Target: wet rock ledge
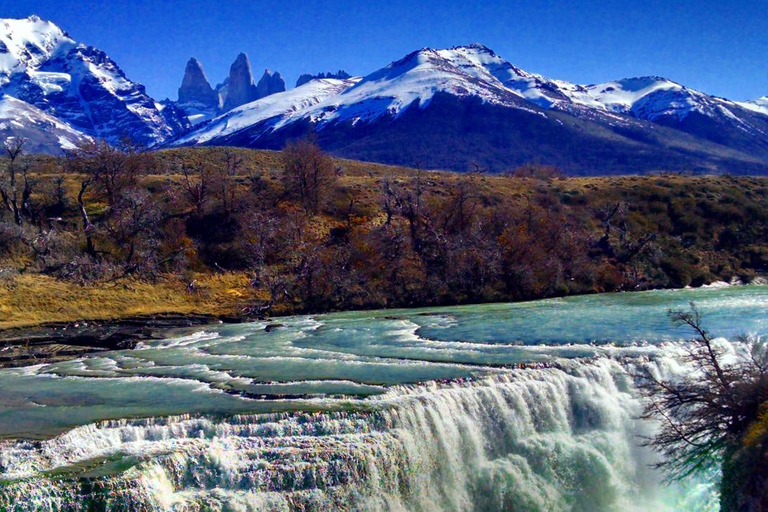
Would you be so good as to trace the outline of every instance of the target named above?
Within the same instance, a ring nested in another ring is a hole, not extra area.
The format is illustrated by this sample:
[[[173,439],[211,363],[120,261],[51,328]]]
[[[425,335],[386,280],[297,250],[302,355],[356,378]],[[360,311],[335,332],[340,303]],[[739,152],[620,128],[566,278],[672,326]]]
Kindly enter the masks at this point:
[[[109,350],[132,349],[141,341],[165,338],[173,330],[223,322],[230,323],[245,321],[241,318],[200,315],[174,315],[168,314],[100,321],[83,321],[68,323],[48,323],[33,327],[8,329],[0,331],[0,368],[14,367],[53,362],[76,358],[91,353]]]

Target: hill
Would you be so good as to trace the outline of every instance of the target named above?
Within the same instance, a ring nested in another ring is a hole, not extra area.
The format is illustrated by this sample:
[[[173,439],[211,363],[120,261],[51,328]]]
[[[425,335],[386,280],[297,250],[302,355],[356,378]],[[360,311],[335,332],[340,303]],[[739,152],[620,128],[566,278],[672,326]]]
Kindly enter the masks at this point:
[[[0,221],[0,327],[160,313],[195,313],[245,317],[299,312],[520,300],[573,294],[666,287],[698,286],[716,281],[749,281],[768,267],[768,178],[672,175],[566,178],[543,166],[525,166],[508,175],[464,174],[398,168],[328,157],[306,141],[283,153],[225,148],[183,149],[149,153],[121,153],[106,145],[94,146],[73,158],[19,157],[13,164],[29,185],[18,218],[4,209]],[[14,197],[5,184],[4,197]]]

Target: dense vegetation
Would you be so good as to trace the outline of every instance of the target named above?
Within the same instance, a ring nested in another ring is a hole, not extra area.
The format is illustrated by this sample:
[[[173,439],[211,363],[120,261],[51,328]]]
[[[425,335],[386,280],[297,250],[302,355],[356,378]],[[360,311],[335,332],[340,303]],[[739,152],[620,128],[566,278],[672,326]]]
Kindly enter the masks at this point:
[[[768,267],[768,179],[724,176],[700,177],[670,175],[599,178],[564,178],[554,169],[530,165],[502,175],[434,173],[329,158],[310,142],[292,144],[283,153],[223,148],[186,149],[148,153],[94,144],[57,159],[26,156],[19,144],[9,144],[0,169],[0,285],[22,298],[24,280],[37,275],[72,288],[165,286],[192,297],[204,292],[213,275],[228,283],[230,312],[240,315],[529,299],[580,293],[701,285],[715,280],[750,279]],[[184,312],[195,307],[184,301]]]

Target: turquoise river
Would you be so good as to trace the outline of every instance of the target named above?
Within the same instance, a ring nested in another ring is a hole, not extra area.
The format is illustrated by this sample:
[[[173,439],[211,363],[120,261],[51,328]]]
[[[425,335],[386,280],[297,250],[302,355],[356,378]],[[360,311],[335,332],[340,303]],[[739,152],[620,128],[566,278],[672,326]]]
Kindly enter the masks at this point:
[[[352,510],[453,511],[476,510],[560,511],[717,510],[716,474],[668,486],[653,468],[655,454],[640,441],[657,426],[637,419],[641,404],[634,393],[633,368],[653,364],[659,372],[685,372],[676,358],[692,333],[670,323],[667,312],[695,302],[703,312],[707,329],[739,358],[742,334],[758,339],[768,335],[768,286],[753,285],[585,296],[524,303],[342,313],[281,318],[268,322],[214,326],[124,351],[107,352],[67,362],[0,371],[0,510],[167,510],[190,511]]]

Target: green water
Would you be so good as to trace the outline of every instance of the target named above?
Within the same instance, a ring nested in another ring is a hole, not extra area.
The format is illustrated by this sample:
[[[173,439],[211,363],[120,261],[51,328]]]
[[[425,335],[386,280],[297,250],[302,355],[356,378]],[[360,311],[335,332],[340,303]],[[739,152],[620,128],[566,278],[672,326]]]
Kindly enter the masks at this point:
[[[241,325],[215,326],[130,350],[103,353],[78,360],[20,369],[0,370],[0,450],[0,510],[367,510],[450,511],[469,510],[584,511],[717,510],[717,468],[711,468],[710,477],[666,487],[651,466],[658,458],[638,441],[656,427],[637,418],[641,408],[631,376],[636,365],[656,365],[662,371],[686,372],[674,359],[692,333],[670,323],[667,312],[697,302],[708,328],[738,355],[740,334],[764,337],[768,334],[768,285],[586,296],[522,303],[299,316]]]
[[[686,338],[691,333],[670,323],[667,310],[687,307],[688,301],[696,301],[705,316],[707,328],[718,336],[733,338],[741,333],[767,333],[768,286],[749,286],[724,288],[593,295],[510,304],[477,305],[443,308],[360,312],[280,318],[273,321],[284,326],[267,332],[264,323],[210,327],[190,336],[152,343],[137,350],[112,352],[78,360],[24,369],[0,370],[0,437],[45,438],[70,428],[103,419],[175,415],[187,413],[219,414],[334,409],[355,407],[354,398],[384,393],[391,385],[473,376],[499,366],[620,352],[629,354],[646,350],[645,346]]]

